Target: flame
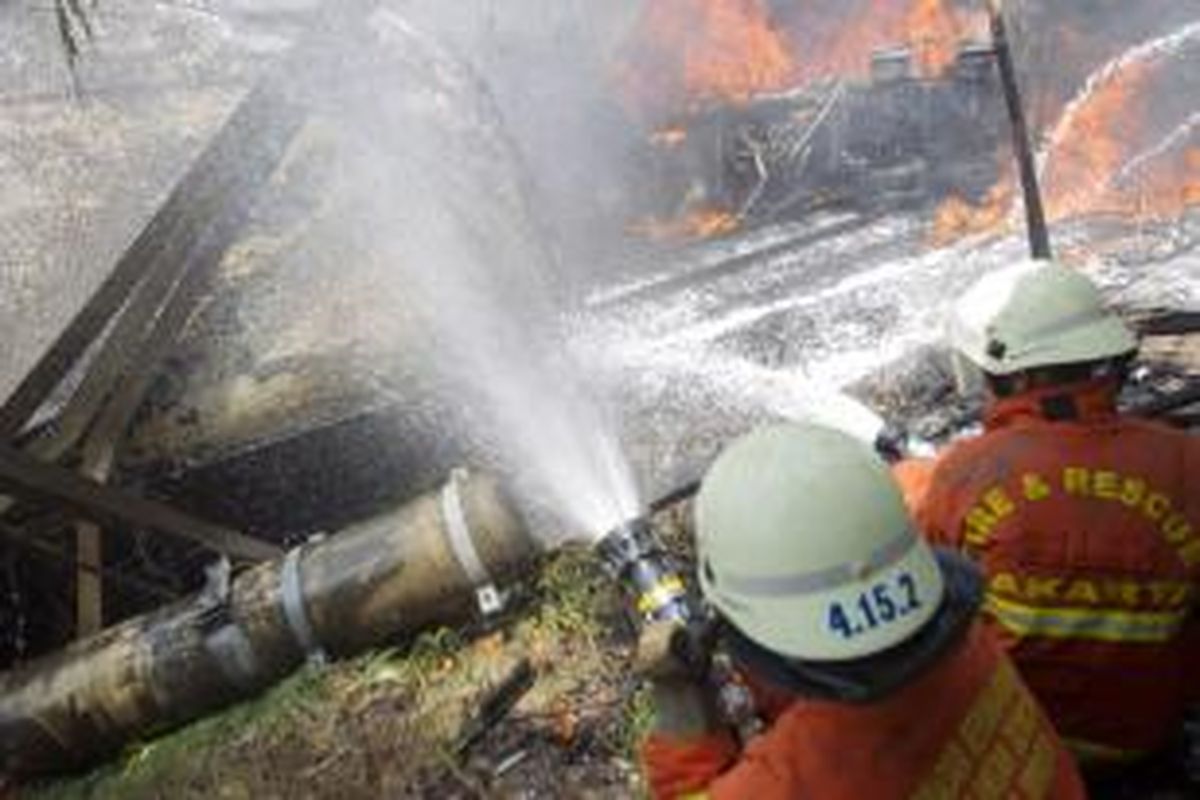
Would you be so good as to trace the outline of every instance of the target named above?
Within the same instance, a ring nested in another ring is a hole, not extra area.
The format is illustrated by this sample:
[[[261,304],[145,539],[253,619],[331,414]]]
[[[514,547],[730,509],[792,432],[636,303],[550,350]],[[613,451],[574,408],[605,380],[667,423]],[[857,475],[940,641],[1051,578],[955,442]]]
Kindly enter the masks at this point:
[[[1135,145],[1143,139],[1144,120],[1151,119],[1146,99],[1151,96],[1149,84],[1156,72],[1152,63],[1134,62],[1124,66],[1096,88],[1083,104],[1065,111],[1061,130],[1056,130],[1057,147],[1049,154],[1044,175],[1048,217],[1053,221],[1084,214],[1110,213],[1137,219],[1173,219],[1200,203],[1200,147],[1179,148],[1186,140],[1167,139],[1174,146],[1153,149],[1151,160],[1135,156]]]
[[[1189,209],[1200,205],[1200,147],[1192,146],[1169,157],[1160,158],[1151,170],[1134,187],[1127,189],[1122,195],[1127,211],[1139,218],[1167,220],[1178,218]]]
[[[1007,228],[1015,192],[1013,179],[1010,173],[990,189],[986,196],[978,203],[972,203],[956,194],[951,196],[941,204],[935,212],[930,241],[934,247],[943,247],[965,236],[983,233],[1001,233]]]
[[[691,97],[713,96],[730,100],[745,100],[757,93],[787,86],[792,80],[795,70],[790,54],[780,34],[771,28],[761,0],[702,0],[695,23],[699,24],[702,33],[699,39],[685,45],[685,87]]]
[[[1121,178],[1139,159],[1130,160],[1128,133],[1139,127],[1133,110],[1124,105],[1141,85],[1140,79],[1130,78],[1120,89],[1105,93],[1080,117],[1079,130],[1087,129],[1092,136],[1072,140],[1072,145],[1055,158],[1053,180],[1074,183],[1056,183],[1052,191],[1045,193],[1048,219],[1053,221],[1084,214],[1113,214],[1137,221],[1168,221],[1177,219],[1190,209],[1200,207],[1200,145],[1154,149],[1152,160],[1131,177]],[[1013,222],[1014,181],[1010,173],[1003,177],[980,204],[972,204],[957,196],[950,197],[935,211],[929,242],[934,246],[945,246],[964,236],[981,233],[1004,233]],[[1062,251],[1058,256],[1065,260],[1098,254],[1092,244]]]
[[[868,73],[871,53],[878,48],[902,42],[903,23],[906,11],[902,4],[881,0],[853,0],[847,4],[846,12],[837,25],[818,40],[806,43],[808,56],[804,72],[806,78],[815,79],[835,74],[862,77]]]
[[[649,0],[643,9],[633,42],[620,69],[621,80],[642,107],[693,106],[713,101],[743,102],[758,94],[784,89],[793,83],[797,72],[784,36],[772,26],[763,0]]]
[[[1143,64],[1133,64],[1096,89],[1085,105],[1079,108],[1059,137],[1060,144],[1049,157],[1044,172],[1043,186],[1046,197],[1047,216],[1053,221],[1080,214],[1107,211],[1120,213],[1128,210],[1128,202],[1110,189],[1111,181],[1129,157],[1129,143],[1136,140],[1144,110],[1137,101],[1146,87],[1151,71]]]
[[[1184,159],[1185,167],[1184,185],[1181,194],[1183,204],[1189,207],[1200,206],[1200,147],[1191,147],[1186,151]]]
[[[730,233],[738,227],[738,221],[734,214],[725,210],[708,207],[693,210],[675,218],[666,220],[652,218],[639,221],[631,226],[630,233],[657,241],[692,241],[716,237]]]
[[[913,48],[920,75],[937,76],[943,74],[955,61],[960,41],[971,31],[981,24],[982,15],[966,16],[946,6],[945,0],[915,0],[904,19],[904,36]]]
[[[908,3],[898,3],[893,0],[859,0],[846,3],[847,10],[836,27],[821,39],[808,43],[804,75],[810,80],[834,74],[863,77],[869,67],[871,52],[885,46],[906,45],[912,49],[919,75],[929,77],[941,75],[954,63],[959,44],[963,39],[982,35],[986,28],[986,17],[981,10],[968,12],[955,7],[952,0],[912,0]]]
[[[772,4],[764,0],[646,0],[637,29],[643,57],[625,73],[644,98],[654,99],[659,120],[711,102],[741,103],[763,93],[836,74],[863,76],[870,67],[870,53],[883,46],[902,44],[910,46],[918,75],[932,78],[953,67],[962,40],[986,38],[987,16],[980,8],[968,12],[958,0],[841,0],[835,13],[816,13],[810,4]],[[1034,118],[1057,119],[1041,174],[1048,219],[1054,221],[1085,214],[1112,213],[1138,218],[1175,216],[1200,203],[1200,148],[1182,149],[1172,139],[1162,153],[1152,148],[1145,160],[1135,149],[1152,131],[1142,121],[1149,120],[1150,82],[1162,60],[1149,57],[1117,62],[1116,68],[1099,71],[1095,87],[1090,78],[1077,100],[1066,103],[1068,83],[1057,83],[1034,96]],[[950,196],[934,214],[931,238],[940,245],[965,235],[1001,230],[1007,225],[1016,193],[1012,175],[1007,175],[978,203]],[[674,220],[651,220],[640,227],[653,238],[697,238],[729,232],[737,224],[727,213],[709,208],[692,211]],[[1052,35],[1067,60],[1093,61],[1106,51],[1106,40],[1064,25]],[[649,137],[655,147],[680,147],[689,140],[686,126],[675,123],[663,125]]]
[[[874,49],[898,44],[911,46],[920,75],[938,76],[954,63],[959,42],[986,30],[986,17],[981,10],[964,11],[952,0],[845,0],[834,17],[797,4],[789,8],[759,0],[647,0],[616,70],[627,97],[640,110],[657,116],[714,102],[742,103],[760,94],[784,90],[801,83],[833,75],[866,76]],[[776,9],[780,19],[773,18],[768,8]]]
[[[685,128],[678,126],[674,126],[657,130],[650,135],[650,140],[653,145],[665,147],[676,147],[681,145],[687,140],[688,134]]]

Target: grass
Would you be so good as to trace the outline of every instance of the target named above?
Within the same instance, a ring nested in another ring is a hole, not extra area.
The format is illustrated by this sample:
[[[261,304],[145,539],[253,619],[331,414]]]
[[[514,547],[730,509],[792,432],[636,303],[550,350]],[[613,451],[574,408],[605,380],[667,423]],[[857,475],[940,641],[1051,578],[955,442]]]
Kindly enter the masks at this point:
[[[241,798],[474,797],[519,793],[527,797],[627,797],[641,793],[633,755],[651,717],[648,699],[628,673],[631,637],[621,598],[587,552],[569,550],[549,559],[525,587],[521,610],[496,629],[485,631],[442,629],[425,632],[403,649],[379,650],[326,666],[307,665],[265,694],[152,741],[130,747],[121,759],[84,776],[27,789],[22,796],[36,800]],[[508,717],[464,758],[456,752],[461,730],[485,694],[525,656],[534,664],[539,679]],[[516,758],[520,763],[506,772],[500,768]]]
[[[173,777],[194,766],[197,755],[212,751],[215,746],[268,737],[280,727],[295,725],[314,715],[328,699],[328,687],[324,668],[312,665],[302,668],[266,693],[157,739],[132,745],[118,762],[107,765],[84,777],[50,784],[37,790],[26,791],[26,795],[44,800],[74,800],[78,798],[132,796],[155,796],[157,787],[168,786]]]

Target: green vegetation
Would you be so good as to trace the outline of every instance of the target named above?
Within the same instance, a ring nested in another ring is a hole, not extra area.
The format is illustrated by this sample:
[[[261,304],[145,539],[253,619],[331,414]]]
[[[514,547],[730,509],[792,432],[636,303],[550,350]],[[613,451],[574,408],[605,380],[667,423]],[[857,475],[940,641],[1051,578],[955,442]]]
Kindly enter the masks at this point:
[[[326,666],[308,665],[265,694],[155,740],[130,748],[123,758],[88,775],[27,790],[23,795],[36,800],[82,800],[86,798],[256,798],[493,797],[522,792],[531,797],[627,797],[641,793],[633,754],[649,719],[648,701],[629,674],[630,634],[621,599],[587,552],[575,551],[552,557],[526,586],[515,615],[493,631],[440,629],[426,632],[403,649],[384,649]],[[531,660],[538,674],[536,683],[508,717],[467,754],[457,753],[461,732],[483,698],[523,657]]]
[[[270,736],[273,730],[302,724],[305,718],[316,716],[322,703],[327,702],[329,686],[326,681],[326,671],[316,666],[306,666],[263,695],[153,741],[132,746],[118,763],[108,765],[81,779],[53,784],[27,795],[48,800],[71,800],[84,797],[155,796],[155,787],[166,786],[199,755],[219,746]]]

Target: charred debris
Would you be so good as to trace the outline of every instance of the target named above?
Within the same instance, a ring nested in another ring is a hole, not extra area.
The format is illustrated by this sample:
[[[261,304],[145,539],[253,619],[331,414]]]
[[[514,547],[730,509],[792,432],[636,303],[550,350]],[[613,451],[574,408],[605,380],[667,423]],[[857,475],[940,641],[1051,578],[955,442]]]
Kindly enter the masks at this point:
[[[977,204],[998,181],[1003,167],[1007,127],[992,46],[964,41],[951,67],[935,76],[923,75],[913,50],[901,46],[874,52],[867,79],[830,79],[786,93],[758,96],[743,102],[709,103],[662,125],[651,138],[658,183],[679,206],[665,209],[665,216],[685,214],[689,208],[721,209],[735,225],[753,225],[797,219],[818,210],[851,210],[867,214],[933,205],[953,195]]]
[[[429,408],[436,388],[405,366],[405,402],[364,390],[349,372],[361,366],[317,355],[298,367],[254,363],[255,351],[238,342],[240,318],[252,312],[261,280],[238,272],[239,243],[298,221],[272,219],[263,207],[308,206],[311,186],[279,182],[284,161],[303,161],[320,124],[321,102],[268,75],[239,105],[90,299],[0,409],[0,429],[6,437],[4,542],[9,555],[0,614],[4,619],[0,664],[16,663],[60,646],[76,632],[147,610],[202,584],[204,566],[214,553],[263,555],[352,522],[437,485],[465,455],[460,445],[436,434],[448,411]],[[663,196],[735,209],[745,227],[801,217],[819,208],[841,207],[876,213],[901,205],[932,203],[952,192],[977,197],[996,181],[1003,126],[991,51],[981,45],[964,45],[952,69],[940,78],[920,78],[908,49],[878,52],[867,81],[826,83],[745,103],[709,106],[680,121],[685,137],[653,136],[647,146]],[[451,94],[478,91],[474,79],[440,52],[426,47],[427,62],[402,66]],[[355,69],[323,59],[320,37],[297,46],[276,76]],[[257,397],[226,414],[245,381],[229,374],[251,373]],[[122,493],[168,500],[161,509],[124,501]],[[217,547],[240,536],[269,542],[261,547]],[[216,344],[198,344],[189,331],[201,325]],[[47,400],[66,383],[75,387],[65,402]],[[127,532],[101,537],[96,522]],[[23,467],[31,463],[43,472],[35,482]],[[195,523],[187,512],[201,513],[214,523]],[[376,42],[365,49],[378,55],[390,47]]]
[[[503,585],[528,573],[537,556],[518,513],[489,480],[451,472],[467,455],[459,443],[437,435],[449,412],[429,405],[435,387],[424,385],[410,362],[398,365],[404,397],[370,392],[351,374],[363,364],[328,356],[262,363],[237,342],[257,277],[238,270],[236,246],[250,233],[307,223],[307,207],[280,223],[257,205],[294,187],[282,165],[302,159],[329,108],[269,76],[246,97],[86,304],[0,410],[0,480],[4,493],[0,545],[6,558],[0,600],[0,766],[19,774],[80,767],[117,750],[128,737],[156,732],[263,689],[312,656],[342,655],[439,625],[495,612]],[[817,211],[849,210],[864,218],[902,209],[934,207],[950,195],[980,202],[1002,177],[1008,131],[992,47],[966,42],[948,69],[934,78],[920,74],[911,50],[878,50],[865,80],[831,80],[746,102],[702,105],[662,126],[648,142],[659,217],[681,217],[696,208],[721,208],[741,230],[804,218]],[[852,388],[926,441],[944,441],[976,422],[979,406],[955,400],[943,354],[929,350]],[[1196,426],[1196,316],[1167,309],[1137,319],[1152,342],[1127,401],[1145,412]],[[338,31],[444,98],[451,114],[490,103],[474,77],[407,27],[352,27]],[[296,46],[281,73],[356,68],[323,59],[319,39]],[[187,333],[197,322],[219,332],[221,353],[204,352]],[[507,176],[505,203],[523,204],[520,181]],[[513,699],[500,692],[489,713],[500,716]],[[482,127],[458,135],[490,146]],[[517,669],[512,685],[524,686],[529,674]]]

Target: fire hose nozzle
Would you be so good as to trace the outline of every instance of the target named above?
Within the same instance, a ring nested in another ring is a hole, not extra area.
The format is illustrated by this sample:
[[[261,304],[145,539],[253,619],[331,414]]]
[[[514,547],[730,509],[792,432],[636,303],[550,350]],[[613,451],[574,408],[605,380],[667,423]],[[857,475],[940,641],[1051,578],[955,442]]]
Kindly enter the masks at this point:
[[[630,590],[634,597],[635,607],[644,622],[671,622],[679,624],[671,643],[673,654],[700,680],[708,686],[723,718],[747,741],[762,728],[753,700],[745,686],[737,679],[727,659],[716,654],[719,623],[689,592],[683,576],[654,532],[647,515],[642,515],[615,527],[598,542],[596,549],[609,574]]]
[[[597,551],[609,573],[632,591],[638,613],[645,621],[675,620],[686,623],[696,616],[691,606],[684,578],[671,562],[669,555],[654,533],[647,517],[643,515],[621,524],[604,536],[597,545]]]

